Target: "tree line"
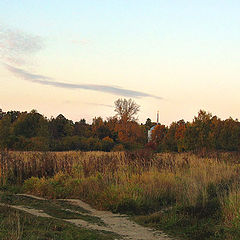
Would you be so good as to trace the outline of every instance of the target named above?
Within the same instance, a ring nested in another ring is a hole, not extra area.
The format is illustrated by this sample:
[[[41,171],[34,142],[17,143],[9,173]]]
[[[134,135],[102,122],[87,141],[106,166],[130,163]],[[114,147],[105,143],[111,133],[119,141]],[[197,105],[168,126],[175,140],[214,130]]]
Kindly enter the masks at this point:
[[[192,122],[186,122],[183,120],[177,121],[179,122],[174,122],[168,127],[160,124],[155,127],[152,133],[152,139],[149,145],[158,151],[174,151],[178,152],[189,151],[214,151],[218,150],[225,151],[240,151],[240,122],[231,118],[231,117],[225,120],[222,120],[216,116],[203,110],[200,110],[197,116],[195,116]]]
[[[34,109],[30,112],[10,111],[5,113],[0,110],[0,147],[1,149],[33,151],[66,151],[71,150],[94,151],[94,150],[109,151],[113,150],[116,151],[129,150],[141,148],[146,144],[146,130],[144,125],[138,124],[135,116],[139,110],[139,106],[131,99],[118,99],[115,103],[115,107],[116,115],[105,120],[100,117],[95,117],[90,125],[83,118],[76,122],[68,119],[61,114],[60,114],[55,118],[48,119]]]
[[[240,151],[240,122],[231,118],[223,120],[201,109],[192,122],[186,122],[182,120],[173,123],[169,126],[154,123],[148,118],[144,124],[139,124],[135,116],[139,110],[139,106],[131,99],[118,99],[115,103],[115,107],[116,115],[105,120],[100,117],[95,117],[90,125],[84,119],[74,122],[66,118],[61,113],[55,118],[47,118],[35,110],[30,112],[10,111],[5,113],[0,110],[0,148],[4,149],[24,151],[66,151],[70,150],[93,151],[97,150],[106,151],[113,151],[132,150],[147,147],[159,152],[166,151],[182,152],[187,151],[212,150]],[[148,139],[148,131],[153,127],[151,140]]]

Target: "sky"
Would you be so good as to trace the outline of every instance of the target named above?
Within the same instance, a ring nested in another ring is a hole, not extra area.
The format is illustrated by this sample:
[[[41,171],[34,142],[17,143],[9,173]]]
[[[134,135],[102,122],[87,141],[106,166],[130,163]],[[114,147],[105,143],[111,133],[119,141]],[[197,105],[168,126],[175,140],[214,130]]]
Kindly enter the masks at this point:
[[[190,122],[199,110],[203,109],[223,119],[231,117],[240,119],[240,111],[239,107],[240,99],[240,46],[240,1],[228,0],[180,0],[60,0],[0,0],[0,107],[5,111],[11,110],[28,111],[34,109],[48,117],[55,117],[61,113],[67,118],[77,122],[84,117],[90,124],[94,117],[102,116],[104,118],[114,116],[114,102],[119,98],[131,98],[140,105],[139,122],[144,123],[148,117],[156,122],[156,114],[159,109],[161,123],[167,125],[174,121],[184,119]]]

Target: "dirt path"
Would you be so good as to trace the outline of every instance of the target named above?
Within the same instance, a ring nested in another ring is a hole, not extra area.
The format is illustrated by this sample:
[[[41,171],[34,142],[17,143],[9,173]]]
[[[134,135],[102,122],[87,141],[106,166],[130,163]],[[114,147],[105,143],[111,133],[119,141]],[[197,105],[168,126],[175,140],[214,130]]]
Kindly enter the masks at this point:
[[[22,211],[24,211],[35,216],[40,217],[52,218],[53,217],[45,213],[41,210],[40,210],[29,208],[22,206],[11,205],[5,204],[0,203],[0,206],[5,206],[9,207]]]
[[[151,229],[141,226],[132,221],[130,221],[126,215],[114,214],[108,211],[101,211],[94,209],[89,205],[85,203],[80,200],[72,199],[60,199],[66,201],[71,204],[78,206],[88,211],[89,212],[84,214],[87,215],[100,218],[105,224],[105,226],[100,226],[96,224],[88,222],[84,220],[80,219],[61,219],[63,220],[85,228],[103,231],[113,232],[119,235],[125,240],[168,240],[172,239],[167,236],[167,235],[160,231],[155,231]],[[26,207],[27,206],[23,206],[7,205],[10,207],[27,212],[33,215],[38,216],[51,218],[53,217],[49,215],[40,210],[35,209]],[[34,198],[39,200],[43,200],[45,199],[30,195],[20,194],[23,196]]]
[[[106,211],[99,211],[95,209],[94,209],[89,205],[85,203],[80,200],[68,199],[64,199],[67,201],[83,208],[90,212],[94,216],[101,218],[104,223],[108,226],[108,231],[111,231],[120,235],[125,239],[140,240],[170,240],[170,238],[162,232],[158,231],[154,231],[151,229],[143,227],[129,220],[126,216],[127,215],[113,214],[112,212]],[[74,224],[78,224],[78,220],[76,219]]]

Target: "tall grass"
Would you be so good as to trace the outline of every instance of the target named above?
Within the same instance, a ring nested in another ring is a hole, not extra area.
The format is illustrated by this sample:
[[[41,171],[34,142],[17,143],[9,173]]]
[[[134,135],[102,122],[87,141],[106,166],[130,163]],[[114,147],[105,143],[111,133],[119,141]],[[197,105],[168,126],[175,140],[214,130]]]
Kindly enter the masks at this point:
[[[9,211],[10,210],[9,209],[1,207],[2,208],[1,210],[7,211],[11,214],[9,214],[6,222],[5,223],[7,226],[7,237],[2,240],[6,240],[9,239],[14,240],[20,240],[22,239],[23,231],[23,225],[24,225],[23,221],[21,221],[19,212],[17,211]],[[2,227],[1,225],[1,230],[3,230]]]
[[[177,214],[184,218],[204,219],[213,218],[221,225],[223,229],[227,229],[228,239],[233,239],[231,231],[237,233],[240,226],[240,199],[239,155],[227,153],[213,153],[208,156],[199,156],[189,153],[176,154],[168,153],[156,154],[146,151],[140,151],[135,153],[119,152],[106,153],[102,152],[67,152],[57,153],[49,152],[45,153],[35,152],[7,152],[1,153],[1,184],[12,183],[24,183],[24,191],[51,198],[67,198],[71,197],[83,199],[100,209],[108,209],[113,211],[128,212],[136,214],[147,214],[171,207],[175,212],[170,218],[180,221]],[[165,219],[155,214],[152,219]]]

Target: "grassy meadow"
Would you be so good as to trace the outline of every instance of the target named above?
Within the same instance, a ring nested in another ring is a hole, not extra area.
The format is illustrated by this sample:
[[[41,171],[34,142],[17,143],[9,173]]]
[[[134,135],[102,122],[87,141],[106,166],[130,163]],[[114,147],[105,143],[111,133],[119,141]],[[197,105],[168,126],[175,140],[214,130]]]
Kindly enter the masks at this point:
[[[78,198],[87,202],[97,208],[130,214],[133,219],[141,224],[162,230],[181,239],[224,239],[229,240],[240,239],[240,167],[239,163],[240,157],[239,153],[214,153],[202,155],[197,155],[190,153],[184,153],[180,154],[168,153],[155,154],[147,150],[143,150],[135,152],[6,152],[1,152],[0,159],[0,183],[2,194],[8,191],[29,193],[51,199],[60,198]]]

